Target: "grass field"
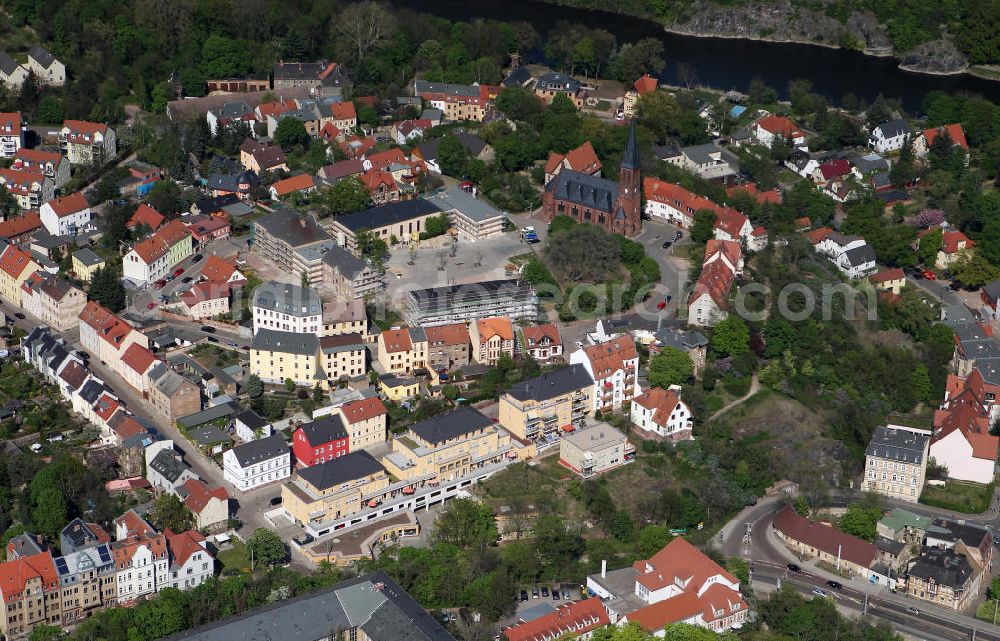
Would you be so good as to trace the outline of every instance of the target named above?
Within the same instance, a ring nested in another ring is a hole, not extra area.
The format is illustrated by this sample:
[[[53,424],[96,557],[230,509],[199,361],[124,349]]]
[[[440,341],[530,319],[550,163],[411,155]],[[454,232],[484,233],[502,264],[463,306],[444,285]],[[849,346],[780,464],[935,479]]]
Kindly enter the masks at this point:
[[[954,480],[948,480],[946,486],[941,487],[926,485],[920,497],[920,503],[968,514],[977,514],[986,511],[989,507],[995,485],[991,483],[986,485]]]
[[[249,570],[250,564],[250,558],[245,544],[238,540],[234,539],[231,547],[217,553],[217,558],[223,566],[224,570],[234,569],[241,572]]]

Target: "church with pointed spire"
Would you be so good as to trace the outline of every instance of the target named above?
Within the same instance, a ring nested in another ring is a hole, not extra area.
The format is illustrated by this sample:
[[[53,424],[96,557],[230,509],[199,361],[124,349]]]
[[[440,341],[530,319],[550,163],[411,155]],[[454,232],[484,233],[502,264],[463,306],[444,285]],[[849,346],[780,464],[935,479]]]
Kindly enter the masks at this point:
[[[546,218],[551,221],[555,216],[566,215],[581,223],[598,225],[611,232],[631,237],[639,234],[642,230],[641,207],[641,165],[636,139],[634,122],[629,130],[625,152],[619,168],[619,181],[615,181],[563,168],[546,186],[542,201]]]

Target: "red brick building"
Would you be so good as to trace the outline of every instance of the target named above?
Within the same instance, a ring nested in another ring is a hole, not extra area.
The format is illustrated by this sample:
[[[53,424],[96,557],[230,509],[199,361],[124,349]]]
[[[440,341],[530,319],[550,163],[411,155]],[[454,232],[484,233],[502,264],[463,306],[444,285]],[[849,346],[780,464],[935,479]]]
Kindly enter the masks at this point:
[[[547,185],[542,200],[544,213],[549,221],[557,215],[567,215],[578,222],[598,225],[610,232],[636,237],[642,230],[641,209],[641,172],[640,159],[635,137],[634,122],[630,127],[625,153],[619,168],[618,182],[563,168]]]

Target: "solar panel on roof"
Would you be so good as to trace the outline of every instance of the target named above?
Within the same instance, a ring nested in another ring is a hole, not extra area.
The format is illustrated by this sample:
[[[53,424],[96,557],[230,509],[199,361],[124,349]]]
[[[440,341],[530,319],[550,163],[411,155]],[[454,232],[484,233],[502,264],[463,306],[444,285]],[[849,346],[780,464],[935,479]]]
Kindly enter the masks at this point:
[[[97,548],[102,562],[111,562],[111,556],[110,552],[106,546],[101,546]]]
[[[64,558],[62,557],[58,557],[54,559],[57,570],[60,575],[69,573],[68,567]]]

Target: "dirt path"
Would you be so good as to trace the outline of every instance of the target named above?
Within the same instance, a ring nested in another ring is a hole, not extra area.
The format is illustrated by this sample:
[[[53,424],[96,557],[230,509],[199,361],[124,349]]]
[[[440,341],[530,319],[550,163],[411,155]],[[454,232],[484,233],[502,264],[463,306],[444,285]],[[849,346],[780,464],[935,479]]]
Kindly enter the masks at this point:
[[[709,421],[714,420],[733,407],[742,403],[759,391],[760,387],[756,374],[752,375],[751,384],[748,392],[743,396],[732,401],[718,410],[713,415],[709,417]]]

